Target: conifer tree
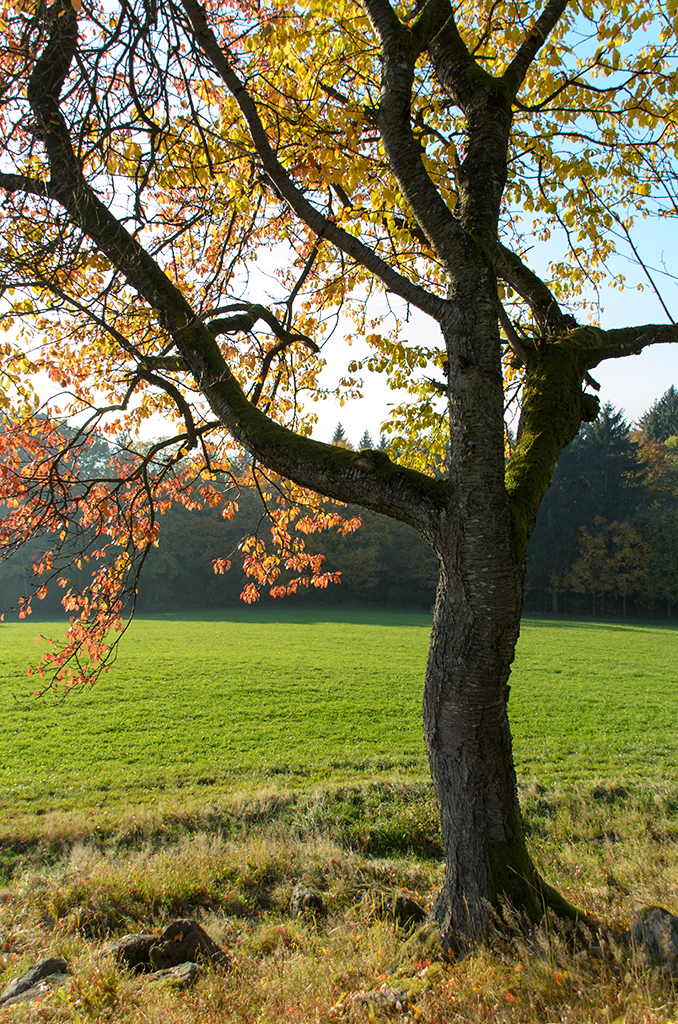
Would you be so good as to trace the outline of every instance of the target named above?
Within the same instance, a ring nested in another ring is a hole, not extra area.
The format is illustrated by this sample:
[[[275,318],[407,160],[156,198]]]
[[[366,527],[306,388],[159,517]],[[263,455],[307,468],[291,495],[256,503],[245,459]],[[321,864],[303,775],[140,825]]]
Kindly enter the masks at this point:
[[[640,419],[639,426],[646,441],[656,440],[665,441],[670,437],[678,435],[678,392],[672,384],[661,398],[656,401],[653,405]]]

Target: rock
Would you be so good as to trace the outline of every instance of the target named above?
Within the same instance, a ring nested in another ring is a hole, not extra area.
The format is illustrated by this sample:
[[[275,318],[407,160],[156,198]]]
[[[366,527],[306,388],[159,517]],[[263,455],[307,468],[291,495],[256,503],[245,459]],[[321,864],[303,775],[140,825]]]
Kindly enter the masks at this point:
[[[651,959],[669,967],[674,974],[678,969],[678,917],[663,908],[656,906],[647,906],[638,911],[626,936],[629,942]]]
[[[400,927],[407,928],[423,921],[426,917],[426,911],[414,900],[400,892],[385,892],[378,890],[369,890],[364,897],[364,902],[371,906],[374,916],[384,918],[392,918]]]
[[[56,973],[48,976],[21,993],[0,1003],[0,1009],[21,1003],[32,1001],[46,994],[52,988],[62,985],[70,984],[73,980],[72,974],[66,974]]]
[[[195,962],[186,962],[169,969],[156,971],[149,976],[148,981],[154,983],[180,990],[190,987],[197,979],[201,972],[201,968]]]
[[[21,976],[8,984],[0,995],[0,1005],[4,1007],[22,1002],[30,1001],[44,994],[50,987],[63,984],[69,983],[73,980],[65,960],[59,957],[47,957],[40,960],[30,969]]]
[[[172,921],[156,941],[150,950],[150,957],[155,970],[167,970],[188,962],[196,963],[209,962],[216,965],[228,966],[229,962],[228,956],[207,933],[198,922],[190,918]]]
[[[292,891],[289,907],[289,913],[293,916],[307,915],[316,916],[324,915],[326,912],[326,906],[322,895],[320,891],[308,885],[299,882]]]
[[[151,948],[159,941],[157,935],[139,933],[125,935],[118,939],[107,943],[101,950],[101,954],[113,956],[117,963],[126,967],[136,973],[151,971],[153,966],[150,955]]]
[[[411,1008],[407,989],[384,987],[379,989],[355,994],[351,999],[350,1004],[353,1011],[357,1009],[366,1009],[371,1020],[376,1010],[380,1010],[387,1015],[392,1016],[398,1013],[405,1013]]]

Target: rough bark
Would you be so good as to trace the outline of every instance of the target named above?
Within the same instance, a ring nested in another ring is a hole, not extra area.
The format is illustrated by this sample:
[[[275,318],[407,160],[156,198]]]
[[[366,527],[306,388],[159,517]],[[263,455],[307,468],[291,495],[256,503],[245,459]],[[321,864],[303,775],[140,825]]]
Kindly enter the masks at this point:
[[[496,280],[483,254],[469,247],[464,276],[456,275],[453,300],[462,312],[458,323],[446,332],[450,374],[451,483],[445,515],[441,515],[433,545],[441,569],[426,677],[423,711],[425,737],[446,852],[446,876],[433,913],[445,948],[464,952],[485,934],[493,912],[506,903],[534,921],[556,895],[542,884],[528,853],[523,835],[507,714],[509,672],[519,632],[522,605],[526,540],[531,523],[515,511],[536,508],[549,479],[547,466],[580,422],[581,377],[576,360],[562,390],[569,393],[558,438],[540,436],[547,424],[529,388],[522,442],[533,456],[542,448],[544,477],[527,471],[512,493],[505,487],[503,396],[500,341],[496,313]],[[552,362],[560,374],[559,359]]]

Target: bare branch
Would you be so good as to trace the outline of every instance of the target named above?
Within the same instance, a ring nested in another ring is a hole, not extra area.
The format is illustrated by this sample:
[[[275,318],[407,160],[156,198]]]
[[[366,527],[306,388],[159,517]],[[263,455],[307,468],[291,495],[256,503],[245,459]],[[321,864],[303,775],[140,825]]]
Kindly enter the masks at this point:
[[[177,387],[171,382],[141,367],[138,371],[138,376],[164,391],[173,399],[185,422],[189,450],[197,445],[197,437],[195,424],[190,406]]]
[[[560,334],[577,326],[576,320],[570,315],[563,313],[555,297],[544,281],[535,274],[522,260],[517,254],[498,242],[497,247],[497,275],[513,288],[529,305],[544,335]]]
[[[284,352],[293,342],[297,340],[301,341],[315,353],[320,351],[319,347],[311,340],[302,336],[290,337],[281,340],[268,351],[265,355],[259,375],[259,378],[253,390],[251,400],[254,405],[257,405],[267,376],[271,365],[274,358]]]
[[[287,313],[285,317],[284,326],[289,329],[292,318],[292,311],[294,302],[310,273],[320,251],[321,239],[316,239],[304,264],[302,271],[293,288],[286,302]]]
[[[635,327],[610,330],[605,332],[600,331],[600,344],[589,363],[589,367],[593,368],[605,360],[640,354],[645,348],[653,345],[678,342],[678,325],[646,325]]]
[[[516,331],[501,302],[498,302],[498,316],[501,326],[504,331],[510,347],[517,357],[525,364],[527,364],[531,354],[525,346]]]

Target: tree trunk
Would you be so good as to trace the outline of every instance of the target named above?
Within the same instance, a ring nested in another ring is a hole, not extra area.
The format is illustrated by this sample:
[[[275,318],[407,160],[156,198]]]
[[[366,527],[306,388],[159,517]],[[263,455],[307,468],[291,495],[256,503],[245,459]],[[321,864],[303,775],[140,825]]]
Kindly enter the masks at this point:
[[[556,615],[560,615],[559,602],[559,595],[557,591],[553,589],[552,594],[552,601],[551,614]]]
[[[460,311],[475,310],[475,320],[465,324],[462,318],[446,335],[450,377],[450,488],[448,509],[427,539],[437,554],[440,574],[426,676],[423,707],[424,731],[446,854],[446,877],[433,912],[443,947],[460,954],[485,936],[493,914],[507,904],[531,920],[541,920],[548,905],[565,917],[577,912],[540,878],[527,851],[520,812],[507,711],[510,669],[519,633],[524,591],[526,547],[540,500],[562,446],[573,436],[580,421],[580,376],[575,366],[561,366],[557,352],[526,381],[518,448],[511,461],[514,473],[506,475],[503,447],[504,412],[500,346],[496,320],[496,292],[480,261],[475,267],[469,253],[467,291],[453,296]],[[535,395],[534,382],[542,374],[552,373],[553,386],[547,389],[548,403]],[[529,450],[532,463],[523,462],[523,451]]]
[[[541,920],[548,905],[563,917],[577,912],[539,877],[526,848],[518,799],[507,708],[510,688],[507,681],[519,631],[522,602],[522,572],[506,564],[501,580],[489,581],[490,565],[480,566],[476,577],[480,583],[459,603],[458,580],[449,573],[440,552],[441,570],[426,676],[423,711],[425,736],[446,853],[446,876],[432,915],[439,929],[443,948],[461,954],[484,938],[493,915],[507,904],[532,921]]]
[[[523,594],[524,566],[517,566],[510,552],[508,515],[486,507],[463,521],[461,533],[453,529],[435,545],[441,570],[428,660],[423,707],[424,730],[446,853],[446,877],[432,914],[444,948],[461,954],[483,938],[494,912],[508,904],[532,920],[542,919],[547,904],[568,915],[573,910],[549,887],[542,883],[526,848],[520,812],[507,711],[510,667],[519,633]]]

